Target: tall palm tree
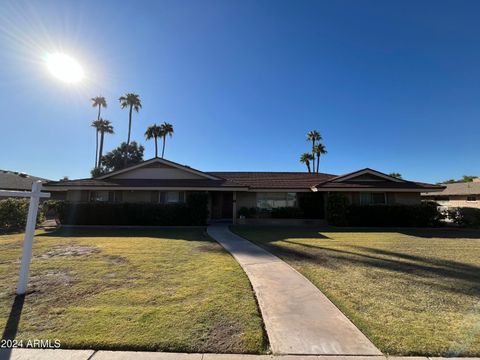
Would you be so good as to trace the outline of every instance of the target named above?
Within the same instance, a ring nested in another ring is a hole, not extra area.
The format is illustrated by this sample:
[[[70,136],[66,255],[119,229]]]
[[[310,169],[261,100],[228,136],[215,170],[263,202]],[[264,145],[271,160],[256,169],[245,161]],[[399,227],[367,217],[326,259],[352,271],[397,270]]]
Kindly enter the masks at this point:
[[[142,107],[141,102],[139,95],[132,93],[127,93],[119,98],[120,105],[122,109],[127,108],[129,108],[129,124],[127,142],[127,149],[130,142],[131,132],[132,114],[132,110],[136,110],[134,111],[138,113]]]
[[[102,155],[103,153],[104,137],[105,133],[109,134],[113,134],[114,133],[114,129],[109,120],[106,120],[100,119],[100,124],[99,128],[100,136],[100,145],[98,161],[97,167],[100,167]]]
[[[322,155],[327,154],[327,151],[324,144],[320,143],[314,146],[314,154],[315,152],[317,162],[316,169],[316,173],[319,173],[319,169],[320,157]],[[315,173],[315,168],[314,171]]]
[[[308,153],[303,153],[300,158],[300,162],[305,164],[307,167],[309,173],[311,173],[310,161],[312,161],[314,160],[312,154]]]
[[[101,121],[101,119],[93,120],[90,126],[96,129],[96,145],[95,158],[95,162],[94,166],[96,167],[98,162],[98,156],[99,138],[99,133]]]
[[[146,140],[149,140],[153,138],[155,142],[155,158],[159,157],[158,156],[158,147],[157,143],[158,137],[163,137],[163,134],[162,127],[157,125],[158,124],[154,124],[150,126],[146,130],[145,134]]]
[[[92,107],[98,107],[98,110],[97,121],[99,121],[101,117],[101,107],[106,108],[107,104],[106,99],[102,96],[99,96],[91,98],[92,103]],[[96,128],[96,144],[95,161],[95,165],[96,167],[98,157],[99,137],[99,131],[98,126],[94,124],[96,122],[92,122],[91,126]]]
[[[166,137],[168,134],[171,138],[174,132],[173,125],[169,123],[165,122],[164,123],[160,125],[163,138],[162,158],[164,158],[165,145],[166,141]]]
[[[307,141],[312,141],[312,148],[313,164],[315,164],[315,154],[314,149],[316,141],[320,141],[322,140],[322,136],[320,134],[317,130],[312,130],[307,133]]]

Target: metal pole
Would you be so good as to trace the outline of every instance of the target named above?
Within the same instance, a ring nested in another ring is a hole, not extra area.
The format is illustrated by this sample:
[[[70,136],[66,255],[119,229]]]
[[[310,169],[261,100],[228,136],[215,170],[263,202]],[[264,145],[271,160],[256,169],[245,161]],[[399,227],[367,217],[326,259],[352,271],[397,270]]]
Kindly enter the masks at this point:
[[[23,249],[21,261],[20,275],[18,281],[16,294],[20,295],[24,295],[27,289],[28,276],[32,252],[33,240],[37,217],[40,194],[42,185],[41,181],[38,181],[32,184],[32,191],[30,195],[30,201],[24,239]]]

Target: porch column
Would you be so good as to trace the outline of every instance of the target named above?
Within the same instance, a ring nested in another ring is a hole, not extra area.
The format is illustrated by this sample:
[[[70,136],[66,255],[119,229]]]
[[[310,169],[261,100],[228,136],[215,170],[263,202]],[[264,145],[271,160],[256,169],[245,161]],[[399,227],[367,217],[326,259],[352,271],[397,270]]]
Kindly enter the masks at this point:
[[[235,225],[237,221],[237,202],[236,204],[237,199],[236,195],[237,195],[235,191],[233,193],[232,207],[233,206],[232,223]]]

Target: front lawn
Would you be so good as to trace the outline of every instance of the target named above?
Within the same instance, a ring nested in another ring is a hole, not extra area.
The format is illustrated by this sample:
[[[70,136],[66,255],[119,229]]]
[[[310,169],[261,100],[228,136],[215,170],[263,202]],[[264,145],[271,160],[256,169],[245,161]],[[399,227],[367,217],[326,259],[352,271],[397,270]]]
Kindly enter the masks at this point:
[[[428,230],[372,231],[331,228],[296,227],[253,227],[237,226],[232,229],[238,234],[257,243],[286,261],[309,279],[331,299],[384,353],[399,355],[439,355],[480,356],[480,231],[446,230]]]
[[[17,280],[23,235],[0,235],[0,324],[2,331],[8,322],[6,336],[21,339],[60,339],[63,348],[154,350],[178,352],[229,352],[252,353],[264,352],[267,347],[261,318],[248,279],[234,259],[206,235],[203,229],[123,230],[64,230],[51,233],[39,232],[35,238],[29,286],[30,293],[26,296],[17,330],[18,317],[21,307],[18,302],[13,308],[15,284]]]

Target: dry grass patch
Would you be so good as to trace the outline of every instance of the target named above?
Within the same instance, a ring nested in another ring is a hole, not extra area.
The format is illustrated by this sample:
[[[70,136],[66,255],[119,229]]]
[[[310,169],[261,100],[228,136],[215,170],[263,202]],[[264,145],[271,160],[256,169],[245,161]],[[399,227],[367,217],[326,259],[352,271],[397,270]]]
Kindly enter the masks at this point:
[[[8,330],[10,337],[14,333],[17,339],[60,339],[64,348],[119,349],[185,352],[223,352],[262,353],[267,347],[262,327],[262,323],[248,279],[234,259],[215,242],[206,236],[203,229],[131,230],[95,230],[66,230],[49,233],[38,232],[35,238],[29,290],[24,302],[17,331],[14,326],[18,317],[18,307],[12,311],[23,235],[0,235],[0,328],[5,329],[10,315]]]
[[[330,228],[296,227],[249,227],[239,226],[232,228],[235,232],[257,243],[286,261],[303,274],[317,286],[385,353],[399,355],[439,355],[480,356],[480,231],[446,230],[409,230],[373,231]]]

